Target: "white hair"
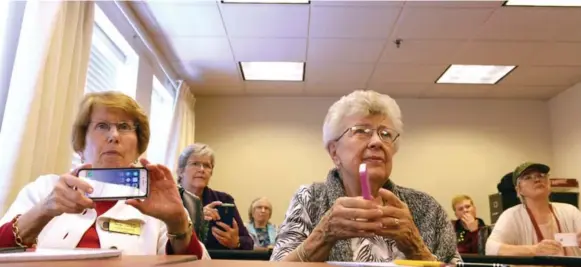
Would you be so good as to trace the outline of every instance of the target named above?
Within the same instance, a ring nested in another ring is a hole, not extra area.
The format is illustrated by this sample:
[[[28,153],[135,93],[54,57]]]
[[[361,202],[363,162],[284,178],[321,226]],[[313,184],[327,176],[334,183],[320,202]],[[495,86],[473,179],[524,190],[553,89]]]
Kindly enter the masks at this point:
[[[329,150],[329,144],[340,136],[347,126],[341,124],[346,117],[355,115],[359,116],[380,115],[387,116],[393,124],[394,130],[403,135],[403,125],[401,111],[395,100],[386,94],[382,94],[369,90],[357,90],[347,95],[342,97],[330,107],[324,121],[323,128],[323,141],[326,149]],[[399,146],[397,141],[394,145],[396,152]]]

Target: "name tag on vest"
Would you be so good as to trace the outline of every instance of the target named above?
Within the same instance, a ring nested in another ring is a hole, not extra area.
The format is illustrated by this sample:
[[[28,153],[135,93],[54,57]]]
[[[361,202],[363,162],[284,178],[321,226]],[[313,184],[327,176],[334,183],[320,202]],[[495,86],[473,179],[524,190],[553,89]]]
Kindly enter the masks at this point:
[[[112,232],[133,235],[141,235],[141,224],[140,222],[128,221],[121,221],[111,219],[111,220],[107,221],[103,223],[103,229],[107,231]]]

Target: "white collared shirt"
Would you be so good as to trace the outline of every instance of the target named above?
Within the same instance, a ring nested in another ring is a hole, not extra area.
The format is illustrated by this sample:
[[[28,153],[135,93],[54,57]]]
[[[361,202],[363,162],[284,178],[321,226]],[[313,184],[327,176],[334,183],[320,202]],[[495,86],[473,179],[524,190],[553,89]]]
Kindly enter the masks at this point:
[[[43,228],[38,237],[37,248],[53,248],[72,249],[76,248],[79,242],[87,230],[97,221],[96,228],[101,248],[116,248],[122,250],[124,255],[147,255],[166,254],[166,245],[168,241],[166,225],[160,220],[143,214],[133,207],[125,204],[121,199],[110,209],[98,217],[95,209],[89,209],[83,214],[63,214],[54,218]],[[45,199],[50,194],[60,177],[56,175],[43,175],[23,188],[7,212],[0,221],[0,225],[10,222],[16,215],[25,213]],[[106,231],[102,227],[103,222],[110,219],[125,221],[136,221],[141,223],[141,235],[130,235]],[[200,242],[203,252],[203,259],[210,259],[209,255],[204,245]]]

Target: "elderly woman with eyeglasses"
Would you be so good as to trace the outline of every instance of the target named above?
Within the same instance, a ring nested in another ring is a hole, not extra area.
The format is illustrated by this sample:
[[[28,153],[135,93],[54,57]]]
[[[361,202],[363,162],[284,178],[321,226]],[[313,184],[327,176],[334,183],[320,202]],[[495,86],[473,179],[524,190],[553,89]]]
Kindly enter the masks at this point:
[[[139,162],[149,170],[149,194],[147,198],[140,200],[99,201],[88,198],[86,194],[99,190],[90,180],[77,177],[77,170],[61,175],[44,175],[24,187],[1,220],[0,235],[0,247],[28,247],[70,249],[79,248],[116,248],[128,255],[193,254],[201,258],[209,257],[193,231],[191,222],[183,206],[174,180],[169,169],[164,166],[150,163],[143,158]],[[72,146],[85,164],[79,168],[131,168],[138,162],[138,157],[147,149],[150,135],[148,118],[145,113],[133,98],[118,92],[102,92],[84,95],[72,131]]]
[[[214,152],[207,144],[196,143],[189,146],[182,151],[178,160],[178,183],[188,192],[195,195],[202,200],[204,218],[206,222],[204,226],[206,229],[205,240],[202,240],[208,249],[229,249],[252,250],[254,242],[246,229],[236,206],[234,216],[233,225],[228,225],[220,221],[220,217],[215,207],[224,203],[234,204],[234,199],[230,194],[212,189],[208,186],[215,164],[215,159]],[[208,227],[208,222],[215,222],[216,227]]]
[[[522,204],[514,206],[504,211],[497,221],[487,241],[486,248],[486,255],[529,256],[547,256],[552,255],[581,256],[581,244],[580,240],[581,232],[581,211],[575,206],[564,203],[552,203],[549,199],[551,189],[549,178],[549,166],[539,163],[525,162],[515,169],[512,176],[512,180]],[[577,246],[565,246],[557,239],[556,234],[576,234]]]
[[[405,259],[452,262],[460,258],[456,250],[455,235],[446,213],[434,198],[425,193],[396,185],[390,176],[392,167],[393,158],[399,147],[398,138],[403,132],[400,108],[394,100],[388,96],[372,91],[355,91],[337,101],[330,108],[323,124],[323,138],[324,144],[335,166],[329,173],[325,182],[300,187],[292,199],[283,222],[279,229],[271,260],[314,262],[329,261],[386,262],[398,259]],[[363,198],[359,172],[360,164],[365,164],[371,196],[369,199]]]

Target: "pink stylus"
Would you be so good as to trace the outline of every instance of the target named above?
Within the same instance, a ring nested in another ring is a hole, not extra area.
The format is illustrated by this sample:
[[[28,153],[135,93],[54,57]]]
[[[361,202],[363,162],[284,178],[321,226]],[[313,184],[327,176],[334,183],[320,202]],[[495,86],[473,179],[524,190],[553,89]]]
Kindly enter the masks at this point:
[[[371,192],[367,172],[366,164],[362,163],[359,167],[360,181],[362,193],[363,198],[367,200],[372,200]]]

